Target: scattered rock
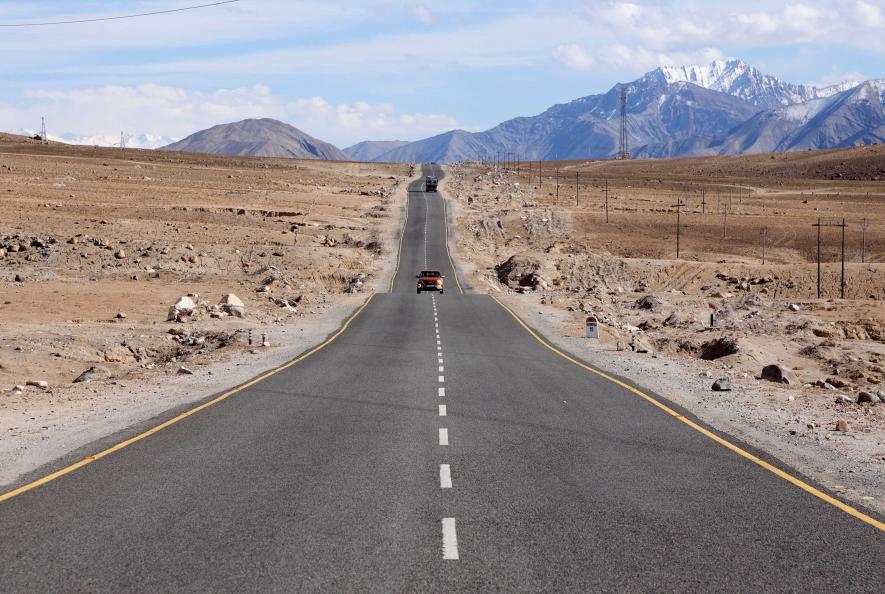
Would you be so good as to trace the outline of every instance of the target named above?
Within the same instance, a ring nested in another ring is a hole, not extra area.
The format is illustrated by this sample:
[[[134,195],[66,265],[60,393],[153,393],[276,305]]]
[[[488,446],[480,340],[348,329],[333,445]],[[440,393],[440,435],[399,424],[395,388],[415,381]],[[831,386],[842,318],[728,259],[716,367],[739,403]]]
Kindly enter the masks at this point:
[[[44,391],[49,391],[49,386],[48,382],[41,380],[30,380],[26,382],[26,386],[36,387]]]
[[[180,321],[184,317],[192,314],[196,306],[195,302],[189,296],[182,296],[177,300],[175,304],[171,306],[167,317],[167,321]]]
[[[127,314],[123,312],[117,312],[115,316],[115,319],[125,319],[127,318]]]
[[[497,274],[499,282],[508,286],[529,287],[533,289],[537,287],[542,281],[540,274],[541,264],[538,259],[528,256],[521,256],[513,255],[504,262],[495,266],[495,271]]]
[[[663,322],[663,326],[671,326],[675,325],[680,322],[676,312],[672,312]]]
[[[712,390],[717,392],[728,391],[733,391],[733,385],[729,378],[721,378],[712,383]]]
[[[121,249],[115,253],[115,258],[119,259],[123,259],[126,258],[126,254],[125,250]]]
[[[761,379],[778,383],[789,384],[795,383],[795,377],[790,369],[775,364],[764,366],[758,379]]]
[[[638,309],[656,311],[663,303],[661,299],[652,295],[645,295],[633,304],[633,309]]]
[[[870,392],[864,391],[859,391],[857,398],[857,404],[870,403],[874,403],[874,396]]]
[[[835,402],[838,404],[847,404],[852,403],[852,400],[846,396],[842,395],[840,395],[836,397]]]
[[[885,402],[885,391],[881,390],[877,390],[876,394],[880,401]]]
[[[738,353],[740,349],[736,340],[729,337],[721,337],[706,342],[701,345],[700,358],[704,360],[713,360]]]
[[[131,352],[127,347],[118,346],[105,350],[104,355],[104,361],[111,363],[129,363],[135,360]]]
[[[801,310],[801,308],[798,304],[792,303],[791,305],[790,303],[788,307],[791,311],[796,312],[797,312]]]
[[[834,377],[829,377],[825,382],[835,387],[840,389],[848,387],[849,383],[844,380],[840,378]]]
[[[82,383],[97,380],[104,380],[112,378],[112,374],[110,370],[102,366],[92,366],[79,375],[77,378],[73,380],[73,383]]]
[[[187,367],[183,365],[178,368],[177,373],[183,375],[192,375],[195,373]]]
[[[849,426],[847,422],[843,419],[839,419],[836,424],[836,431],[842,432],[846,432],[849,430]]]
[[[18,283],[24,282],[23,281],[23,277],[19,274],[15,274],[14,277],[14,281]]]
[[[242,318],[246,316],[244,303],[234,294],[229,293],[224,295],[219,303],[223,311],[224,311],[230,315]]]

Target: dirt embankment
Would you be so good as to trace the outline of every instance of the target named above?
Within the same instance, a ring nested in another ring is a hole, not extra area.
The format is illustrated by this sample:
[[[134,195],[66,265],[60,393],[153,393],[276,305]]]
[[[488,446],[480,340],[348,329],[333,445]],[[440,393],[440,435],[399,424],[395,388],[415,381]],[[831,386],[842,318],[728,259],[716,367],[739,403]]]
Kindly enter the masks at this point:
[[[79,446],[179,405],[228,387],[280,362],[320,340],[389,276],[407,183],[416,174],[411,166],[222,157],[159,152],[46,145],[8,136],[0,140],[0,363],[0,485]]]
[[[700,418],[769,452],[865,506],[885,513],[885,306],[885,184],[871,180],[881,164],[866,153],[881,146],[822,154],[666,161],[552,163],[521,165],[520,172],[465,165],[452,166],[443,188],[456,200],[458,252],[473,270],[472,286],[498,294],[556,341],[607,370],[629,377],[696,413]],[[824,227],[822,235],[821,299],[817,299],[816,219],[840,221],[846,217],[846,298],[840,299],[839,228]],[[583,339],[587,317],[599,319],[602,341]],[[834,181],[819,172],[839,169],[855,172],[860,181]],[[680,259],[675,257],[678,220]],[[759,378],[779,375],[788,383]]]

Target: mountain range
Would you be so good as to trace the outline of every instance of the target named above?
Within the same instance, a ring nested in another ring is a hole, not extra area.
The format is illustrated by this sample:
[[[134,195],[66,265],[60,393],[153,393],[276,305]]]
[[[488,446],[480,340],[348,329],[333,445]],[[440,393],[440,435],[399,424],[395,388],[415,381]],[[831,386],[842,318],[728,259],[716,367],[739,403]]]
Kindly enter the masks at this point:
[[[796,85],[768,75],[742,61],[734,59],[701,66],[661,67],[628,84],[618,84],[604,94],[592,95],[552,107],[537,116],[513,118],[481,133],[457,130],[383,150],[388,144],[367,142],[357,145],[370,160],[398,162],[446,162],[483,157],[491,159],[501,152],[518,153],[525,160],[609,158],[617,154],[620,119],[619,102],[622,88],[626,88],[630,153],[635,157],[667,157],[775,152],[842,147],[885,141],[885,80],[851,81],[832,86]]]
[[[48,140],[69,144],[91,146],[120,147],[120,135],[82,135],[66,132],[57,135],[52,133],[47,134]],[[124,134],[125,148],[148,149],[156,149],[176,141],[175,138],[146,133]],[[21,128],[14,132],[20,135],[32,137],[38,133],[36,130]]]
[[[248,119],[233,123],[217,125],[195,133],[177,142],[164,146],[161,150],[192,152],[242,156],[282,157],[304,159],[339,160],[349,160],[349,156],[333,145],[317,139],[286,123],[274,119],[264,118],[262,119]]]

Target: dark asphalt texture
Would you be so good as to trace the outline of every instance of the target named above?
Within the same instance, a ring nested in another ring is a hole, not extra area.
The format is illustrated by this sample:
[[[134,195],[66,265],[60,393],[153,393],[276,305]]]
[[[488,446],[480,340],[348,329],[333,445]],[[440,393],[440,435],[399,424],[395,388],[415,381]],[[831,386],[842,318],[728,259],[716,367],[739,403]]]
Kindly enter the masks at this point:
[[[304,361],[135,444],[0,505],[0,592],[113,592],[226,591],[285,592],[572,591],[885,592],[885,537],[881,532],[744,459],[629,392],[570,363],[539,344],[487,295],[458,290],[446,251],[442,196],[411,191],[399,271],[392,294],[378,294],[336,341]],[[415,294],[415,275],[424,265],[426,232],[427,267],[443,270],[447,283],[445,295]],[[441,518],[456,518],[459,560],[442,559]],[[438,373],[432,302],[438,306],[444,374]],[[439,464],[451,464],[453,489],[440,489]],[[438,428],[448,427],[450,446],[438,445]],[[447,417],[438,416],[438,404],[447,404]]]

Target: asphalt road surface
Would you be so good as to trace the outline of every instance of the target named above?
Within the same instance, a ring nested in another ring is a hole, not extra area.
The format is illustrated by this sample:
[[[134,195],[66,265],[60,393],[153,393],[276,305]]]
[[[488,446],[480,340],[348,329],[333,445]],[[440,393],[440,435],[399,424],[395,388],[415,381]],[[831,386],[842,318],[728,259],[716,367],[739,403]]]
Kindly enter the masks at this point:
[[[378,294],[333,342],[307,359],[116,452],[0,503],[0,592],[69,591],[326,591],[675,591],[884,591],[885,583],[885,533],[741,456],[631,392],[572,363],[542,345],[490,296],[474,293],[456,278],[448,257],[443,199],[413,185],[399,268],[391,294]],[[414,274],[426,265],[446,274],[446,294],[416,294]]]

